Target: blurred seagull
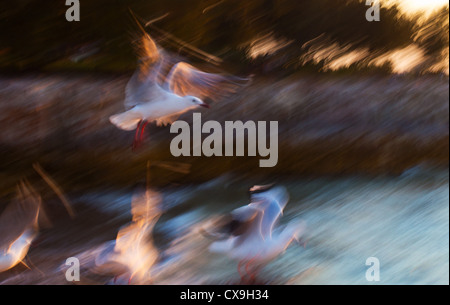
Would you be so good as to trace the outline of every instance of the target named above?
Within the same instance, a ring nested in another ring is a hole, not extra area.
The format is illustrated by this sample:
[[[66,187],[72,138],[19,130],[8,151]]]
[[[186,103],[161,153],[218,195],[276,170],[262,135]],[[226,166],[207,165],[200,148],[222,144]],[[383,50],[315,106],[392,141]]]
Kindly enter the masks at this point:
[[[272,260],[285,251],[292,241],[299,240],[305,229],[304,223],[292,223],[288,225],[282,230],[279,228],[275,229],[275,225],[282,214],[285,206],[288,201],[288,195],[284,187],[256,186],[251,189],[251,202],[250,204],[232,211],[227,220],[216,226],[216,232],[213,233],[205,232],[217,240],[211,244],[210,251],[216,253],[225,253],[230,257],[239,261],[238,270],[243,282],[245,277],[241,271],[242,266],[245,264],[245,273],[255,280],[256,270],[264,264]],[[250,268],[252,264],[255,268],[255,272],[250,275]]]
[[[250,79],[247,79],[204,72],[185,62],[179,60],[174,56],[169,55],[155,43],[133,14],[143,34],[138,44],[140,60],[138,68],[128,83],[126,89],[125,107],[128,111],[110,117],[110,121],[119,128],[127,131],[136,130],[133,145],[133,150],[142,144],[144,131],[148,123],[155,122],[159,126],[171,124],[182,114],[192,109],[200,107],[210,108],[208,104],[202,100],[208,98],[214,100],[235,92],[238,88]]]
[[[158,251],[154,246],[151,239],[153,229],[161,213],[160,207],[161,197],[159,193],[151,190],[136,192],[132,199],[132,223],[120,230],[115,241],[111,241],[104,244],[98,252],[95,258],[95,272],[103,274],[110,274],[114,276],[114,283],[126,283],[130,284],[133,281],[140,284],[151,283],[151,276],[150,272],[158,257]],[[126,278],[129,281],[125,282]]]
[[[37,235],[38,231],[38,220],[40,215],[41,203],[41,199],[27,182],[21,182],[17,187],[17,195],[15,199],[5,210],[0,217],[0,272],[3,272],[16,266],[17,264],[22,263],[29,268],[23,261],[27,254],[30,246],[32,242]]]

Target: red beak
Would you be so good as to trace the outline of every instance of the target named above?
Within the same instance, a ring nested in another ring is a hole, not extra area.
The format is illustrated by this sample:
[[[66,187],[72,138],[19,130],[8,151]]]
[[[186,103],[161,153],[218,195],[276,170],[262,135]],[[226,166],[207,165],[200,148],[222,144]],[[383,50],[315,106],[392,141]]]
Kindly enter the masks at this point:
[[[209,110],[210,106],[211,105],[204,103],[199,105],[199,106],[206,108],[208,108]]]

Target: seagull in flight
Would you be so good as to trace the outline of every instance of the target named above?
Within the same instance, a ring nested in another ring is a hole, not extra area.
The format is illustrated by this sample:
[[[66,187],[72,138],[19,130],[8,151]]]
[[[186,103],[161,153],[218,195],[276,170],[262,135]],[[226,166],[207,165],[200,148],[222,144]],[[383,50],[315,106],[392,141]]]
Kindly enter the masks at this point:
[[[23,261],[27,254],[30,246],[32,242],[38,233],[38,221],[41,209],[41,199],[27,182],[23,181],[17,185],[17,195],[13,202],[9,204],[0,216],[0,273],[12,268],[21,263],[28,267]]]
[[[238,271],[241,277],[241,281],[244,281],[246,275],[250,275],[251,280],[255,280],[256,272],[262,265],[274,259],[285,251],[290,244],[295,240],[299,241],[305,230],[305,223],[290,223],[284,229],[276,228],[275,227],[288,201],[288,194],[284,187],[256,186],[250,189],[251,195],[251,203],[235,210],[221,220],[216,224],[213,232],[203,231],[215,240],[210,246],[209,250],[214,253],[221,253],[225,254],[231,258],[239,261],[238,267]],[[245,275],[241,270],[245,264]],[[252,266],[255,271],[251,274]]]
[[[202,107],[209,108],[208,104],[203,101],[207,98],[217,100],[235,92],[239,87],[248,82],[249,79],[226,75],[204,72],[186,62],[180,60],[175,56],[168,54],[165,50],[158,46],[134,16],[142,32],[141,37],[138,41],[139,64],[136,71],[129,81],[126,87],[125,107],[127,111],[110,117],[110,122],[119,128],[127,131],[136,130],[132,149],[138,148],[143,143],[144,130],[148,123],[155,122],[159,126],[165,126],[171,124],[182,114],[190,110]]]
[[[108,242],[101,246],[94,259],[95,271],[101,274],[110,274],[114,276],[114,283],[130,283],[134,282],[142,284],[151,282],[151,271],[159,255],[158,251],[154,245],[151,238],[154,227],[161,214],[161,195],[157,192],[150,189],[145,191],[141,190],[136,192],[133,196],[131,206],[132,222],[120,230],[117,236],[116,240]]]

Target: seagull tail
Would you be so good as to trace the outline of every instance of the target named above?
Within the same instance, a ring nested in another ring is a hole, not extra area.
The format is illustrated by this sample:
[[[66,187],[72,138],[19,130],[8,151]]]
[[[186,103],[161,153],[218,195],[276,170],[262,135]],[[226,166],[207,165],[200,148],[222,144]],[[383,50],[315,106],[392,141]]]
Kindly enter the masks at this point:
[[[138,113],[132,111],[128,111],[123,113],[111,116],[110,118],[110,122],[120,129],[128,131],[135,130],[142,119],[142,115]]]

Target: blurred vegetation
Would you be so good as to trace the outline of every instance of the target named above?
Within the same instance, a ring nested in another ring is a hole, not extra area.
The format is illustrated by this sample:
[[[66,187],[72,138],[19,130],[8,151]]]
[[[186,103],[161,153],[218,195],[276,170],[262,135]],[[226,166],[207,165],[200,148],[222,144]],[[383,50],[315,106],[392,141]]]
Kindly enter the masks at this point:
[[[290,40],[295,40],[295,45],[287,49],[291,58],[298,58],[301,54],[303,44],[325,33],[328,38],[343,45],[351,44],[351,48],[366,47],[371,51],[392,49],[411,44],[417,32],[417,25],[413,19],[398,14],[398,8],[381,9],[382,22],[367,22],[364,15],[368,7],[359,0],[163,0],[81,0],[81,22],[68,22],[65,18],[66,9],[65,0],[50,1],[26,0],[2,1],[0,5],[0,60],[0,69],[18,71],[39,69],[109,71],[124,71],[133,69],[136,61],[131,42],[136,29],[129,13],[130,8],[146,21],[169,14],[155,23],[157,27],[205,51],[226,59],[227,63],[246,69],[259,62],[250,62],[241,46],[258,36],[269,33]],[[415,42],[425,48],[429,54],[438,53],[448,45],[448,30],[433,29],[435,22],[426,27],[435,33]],[[435,16],[448,21],[448,7]],[[321,68],[318,64],[307,68],[315,70]]]

